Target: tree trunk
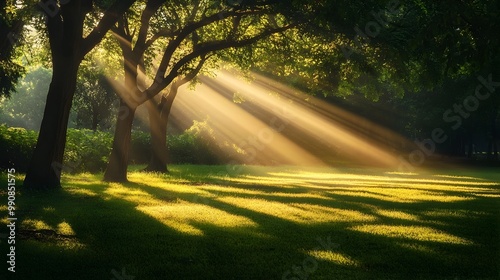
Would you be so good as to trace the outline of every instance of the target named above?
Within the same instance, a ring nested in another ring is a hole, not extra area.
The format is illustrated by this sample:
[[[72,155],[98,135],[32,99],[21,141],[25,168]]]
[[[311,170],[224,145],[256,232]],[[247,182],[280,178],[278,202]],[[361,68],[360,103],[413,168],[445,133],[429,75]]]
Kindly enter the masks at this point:
[[[156,172],[167,173],[168,171],[167,165],[168,153],[168,149],[166,140],[167,132],[168,114],[164,115],[162,113],[162,109],[163,105],[161,102],[158,106],[155,101],[156,100],[152,99],[147,102],[148,110],[150,127],[151,147],[151,155],[150,160],[147,166],[143,171]]]
[[[168,121],[172,106],[178,92],[178,88],[183,84],[192,79],[190,76],[189,78],[174,83],[167,97],[162,97],[160,104],[156,106],[154,99],[148,101],[148,108],[150,124],[151,144],[151,148],[152,152],[150,161],[148,165],[145,169],[145,171],[160,172],[168,172],[167,162],[168,158],[167,133]]]
[[[119,115],[117,119],[111,155],[110,156],[108,165],[104,175],[104,180],[110,182],[127,182],[127,169],[129,158],[131,142],[131,133],[135,112],[137,107],[129,106],[122,98],[120,101],[120,106]]]
[[[60,187],[60,179],[61,173],[64,168],[63,163],[63,158],[66,141],[67,126],[73,97],[75,91],[78,67],[81,60],[74,57],[68,58],[56,58],[53,67],[53,74],[46,101],[46,104],[37,142],[24,182],[24,186],[29,189],[48,189]],[[54,56],[60,55],[55,52]]]

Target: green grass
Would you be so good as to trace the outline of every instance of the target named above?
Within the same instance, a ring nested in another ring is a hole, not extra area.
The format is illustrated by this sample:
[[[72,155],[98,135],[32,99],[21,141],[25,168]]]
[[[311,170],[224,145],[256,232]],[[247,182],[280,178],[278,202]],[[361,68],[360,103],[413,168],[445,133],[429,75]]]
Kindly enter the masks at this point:
[[[148,174],[132,171],[127,184],[108,184],[100,181],[102,174],[64,175],[63,189],[46,193],[18,192],[16,196],[18,224],[16,251],[16,274],[9,273],[9,279],[133,279],[124,277],[115,277],[113,273],[131,275],[136,279],[443,279],[500,279],[500,177],[497,170],[443,170],[413,174],[402,174],[379,169],[341,169],[282,167],[236,167],[237,174],[229,175],[225,166],[171,166],[171,175]],[[0,278],[7,274],[7,245],[4,237],[0,242],[0,252],[3,257]],[[6,192],[0,194],[2,223],[7,223]],[[6,226],[1,224],[0,234],[7,232]],[[6,183],[5,172],[0,179]]]

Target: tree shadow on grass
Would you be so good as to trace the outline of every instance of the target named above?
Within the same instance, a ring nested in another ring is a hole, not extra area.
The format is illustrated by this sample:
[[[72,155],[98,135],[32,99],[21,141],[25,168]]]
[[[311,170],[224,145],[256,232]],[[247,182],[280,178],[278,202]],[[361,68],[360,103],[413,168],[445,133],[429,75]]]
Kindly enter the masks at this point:
[[[358,275],[369,272],[371,278],[380,273],[381,279],[394,278],[399,279],[418,278],[427,279],[462,278],[495,279],[497,275],[498,247],[498,207],[493,206],[499,199],[482,197],[464,192],[450,191],[436,191],[420,188],[415,189],[428,192],[437,196],[451,197],[460,195],[469,199],[447,202],[435,201],[401,202],[387,201],[361,195],[343,195],[327,193],[326,198],[294,197],[286,197],[271,194],[276,192],[276,186],[257,186],[261,194],[234,192],[222,190],[211,190],[197,184],[196,188],[203,188],[213,194],[200,200],[194,200],[233,214],[250,217],[259,224],[263,232],[287,240],[285,244],[292,244],[299,236],[315,240],[311,236],[322,234],[333,234],[338,237],[343,235],[360,243],[353,247],[364,248],[363,241],[373,244],[384,244],[378,247],[379,252],[373,251],[366,254],[355,255],[361,268],[349,276]],[[387,233],[358,232],[352,229],[361,223],[351,222],[342,228],[339,223],[324,223],[310,231],[311,226],[298,223],[291,223],[282,218],[278,219],[274,216],[246,209],[222,202],[217,198],[227,196],[248,199],[260,199],[288,204],[298,204],[317,205],[339,209],[347,209],[361,212],[376,217],[376,221],[370,224],[388,227]],[[415,216],[416,220],[401,219],[381,214],[378,210],[409,213]],[[252,184],[236,183],[232,180],[221,184],[229,188],[252,189]],[[311,188],[282,188],[281,193],[309,193]],[[430,237],[424,237],[422,241],[416,238],[420,229],[425,230]],[[492,193],[498,194],[497,186],[490,186]],[[377,263],[389,269],[377,269],[373,263]],[[147,191],[154,193],[150,187],[142,187]],[[405,232],[405,228],[418,230]],[[402,230],[402,232],[390,232],[395,229]],[[299,246],[293,250],[305,250]],[[453,244],[462,241],[468,244]],[[443,210],[444,214],[435,216]],[[343,240],[337,240],[341,245]],[[329,279],[327,274],[325,279]]]
[[[299,184],[281,189],[278,185],[264,185],[225,180],[215,175],[204,183],[201,177],[183,177],[183,183],[169,189],[156,184],[169,178],[159,176],[158,181],[144,182],[137,180],[122,185],[116,184],[96,183],[94,179],[72,181],[61,190],[50,193],[21,193],[18,198],[19,206],[18,215],[19,221],[39,230],[44,227],[73,237],[67,243],[50,240],[20,239],[16,245],[17,265],[16,279],[118,279],[114,273],[123,278],[134,276],[139,279],[498,279],[498,198],[462,194],[469,199],[445,202],[431,201],[400,202],[387,200],[390,195],[372,197],[378,192],[368,190],[351,193],[341,192],[350,187],[320,185],[303,187]],[[198,231],[187,233],[170,224],[173,219],[152,217],[147,210],[168,212],[183,205],[222,215],[211,219],[204,219],[194,216],[179,221]],[[227,226],[219,221],[228,216],[249,220],[247,224]],[[337,219],[335,215],[352,213],[361,214],[361,219]],[[458,196],[456,191],[442,192],[438,195]],[[253,202],[262,203],[262,207],[252,206]],[[462,244],[455,240],[465,240],[470,243]],[[2,239],[2,251],[6,244]]]

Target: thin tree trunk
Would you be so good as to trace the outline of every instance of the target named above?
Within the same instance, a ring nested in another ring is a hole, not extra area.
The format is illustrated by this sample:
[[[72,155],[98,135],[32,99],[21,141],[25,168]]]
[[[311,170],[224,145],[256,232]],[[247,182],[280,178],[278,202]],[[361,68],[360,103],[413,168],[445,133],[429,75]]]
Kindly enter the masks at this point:
[[[162,96],[160,104],[156,105],[154,99],[149,100],[148,105],[150,124],[151,146],[152,152],[149,164],[145,169],[145,171],[159,172],[168,172],[167,162],[168,160],[167,131],[169,116],[174,102],[178,92],[179,87],[189,82],[198,74],[206,59],[205,56],[199,63],[196,69],[191,72],[182,79],[178,80],[172,84],[169,94],[166,97]]]
[[[127,171],[131,142],[131,133],[136,107],[129,106],[122,98],[120,101],[120,109],[119,116],[117,119],[111,155],[110,156],[108,165],[104,175],[104,180],[111,182],[127,182]]]

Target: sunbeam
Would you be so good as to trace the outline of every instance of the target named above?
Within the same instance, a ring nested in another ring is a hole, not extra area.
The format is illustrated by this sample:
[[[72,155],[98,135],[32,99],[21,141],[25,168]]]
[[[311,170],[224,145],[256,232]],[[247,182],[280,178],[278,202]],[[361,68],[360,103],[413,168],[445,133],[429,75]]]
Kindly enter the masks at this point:
[[[238,72],[220,71],[216,78],[200,77],[201,85],[197,86],[195,92],[190,92],[183,88],[178,96],[172,112],[174,121],[185,120],[180,125],[185,127],[189,125],[186,120],[206,121],[218,145],[231,154],[235,161],[248,164],[332,165],[350,163],[396,167],[399,162],[397,155],[398,150],[409,142],[405,138],[371,121],[314,97],[299,92],[268,78],[255,74],[252,81],[244,80]]]

